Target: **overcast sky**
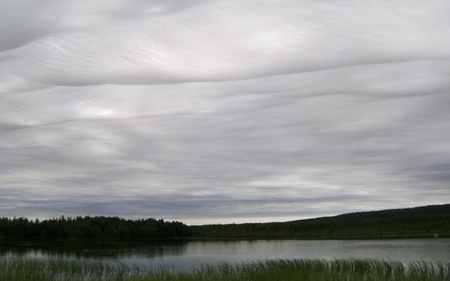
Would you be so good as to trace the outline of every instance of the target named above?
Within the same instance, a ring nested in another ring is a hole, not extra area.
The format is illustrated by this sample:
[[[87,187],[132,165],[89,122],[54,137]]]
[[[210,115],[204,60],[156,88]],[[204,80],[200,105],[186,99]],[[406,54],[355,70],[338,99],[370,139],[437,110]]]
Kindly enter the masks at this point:
[[[283,221],[353,212],[450,203],[450,0],[367,0],[259,0],[107,0],[85,1],[53,0],[0,0],[0,216],[38,218],[86,215],[116,216],[129,219],[152,218],[181,221],[188,224]]]

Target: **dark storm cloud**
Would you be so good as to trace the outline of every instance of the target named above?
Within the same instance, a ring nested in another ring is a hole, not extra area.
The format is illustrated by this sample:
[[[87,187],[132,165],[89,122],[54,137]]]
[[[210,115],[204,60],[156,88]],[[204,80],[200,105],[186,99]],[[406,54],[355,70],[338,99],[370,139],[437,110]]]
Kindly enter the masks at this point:
[[[362,210],[404,207],[448,202],[450,136],[449,89],[450,63],[449,4],[444,1],[421,2],[299,1],[198,1],[100,1],[84,3],[66,1],[14,2],[3,1],[0,22],[0,211],[6,216],[49,217],[87,215],[106,215],[131,217],[159,217],[196,223],[203,222],[284,220]]]

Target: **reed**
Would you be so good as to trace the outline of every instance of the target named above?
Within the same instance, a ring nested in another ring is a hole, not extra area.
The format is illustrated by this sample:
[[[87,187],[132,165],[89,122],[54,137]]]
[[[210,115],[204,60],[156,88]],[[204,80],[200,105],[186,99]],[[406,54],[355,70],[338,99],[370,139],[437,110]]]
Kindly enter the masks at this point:
[[[206,281],[268,281],[277,280],[282,281],[295,280],[316,281],[314,280],[355,281],[440,281],[450,280],[450,262],[417,262],[404,265],[400,262],[365,259],[337,260],[330,261],[320,260],[274,260],[242,263],[238,264],[223,263],[217,264],[205,264],[190,271],[178,271],[162,267],[156,269],[146,268],[120,263],[109,263],[61,259],[34,259],[12,258],[0,258],[0,280],[15,281],[82,281],[104,280],[113,281],[154,281],[158,280],[173,281],[195,281],[199,280]]]

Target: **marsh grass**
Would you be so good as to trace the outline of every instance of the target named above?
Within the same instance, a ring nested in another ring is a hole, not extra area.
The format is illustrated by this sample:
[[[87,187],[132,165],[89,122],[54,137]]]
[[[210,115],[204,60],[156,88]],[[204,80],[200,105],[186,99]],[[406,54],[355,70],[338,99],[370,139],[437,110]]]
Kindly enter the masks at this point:
[[[233,264],[228,263],[212,264],[205,264],[190,271],[179,271],[162,267],[156,269],[146,268],[120,263],[108,263],[62,259],[38,259],[0,258],[0,280],[15,281],[51,281],[55,280],[62,281],[76,281],[80,280],[87,281],[95,280],[122,281],[151,281],[155,280],[176,281],[193,281],[197,280],[208,281],[274,281],[301,280],[309,281],[322,280],[345,281],[439,281],[450,280],[450,262],[439,262],[435,263],[425,262],[418,262],[405,265],[400,262],[373,260],[368,259],[362,260],[353,259],[349,260],[335,260],[331,261],[319,260],[274,260]]]

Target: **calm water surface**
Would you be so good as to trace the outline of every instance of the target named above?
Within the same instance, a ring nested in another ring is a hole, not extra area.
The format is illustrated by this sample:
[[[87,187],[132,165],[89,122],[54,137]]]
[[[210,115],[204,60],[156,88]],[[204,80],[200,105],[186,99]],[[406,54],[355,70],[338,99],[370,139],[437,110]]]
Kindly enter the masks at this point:
[[[66,243],[57,245],[34,244],[20,243],[12,245],[0,244],[0,256],[5,257],[19,256],[33,258],[59,258],[130,263],[147,266],[165,266],[177,269],[186,269],[197,266],[203,263],[226,262],[242,262],[277,259],[323,259],[327,260],[340,259],[363,259],[368,258],[386,260],[395,260],[403,262],[422,261],[450,261],[450,239],[433,239],[381,240],[267,240],[219,241],[189,241],[160,244],[70,244]]]

